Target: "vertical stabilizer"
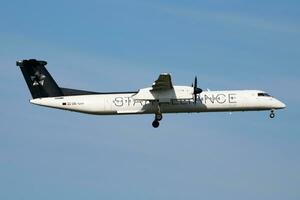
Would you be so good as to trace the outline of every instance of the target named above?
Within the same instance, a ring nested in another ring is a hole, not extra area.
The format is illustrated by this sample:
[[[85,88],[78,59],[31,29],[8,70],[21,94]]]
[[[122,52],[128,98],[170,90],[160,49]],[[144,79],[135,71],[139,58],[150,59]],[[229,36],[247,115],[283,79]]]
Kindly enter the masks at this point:
[[[31,59],[27,60],[17,61],[16,65],[20,67],[21,70],[26,82],[29,89],[33,98],[33,99],[38,98],[50,97],[63,96],[61,89],[60,89],[55,81],[45,67],[46,64],[47,66],[47,61],[39,61],[34,59]]]

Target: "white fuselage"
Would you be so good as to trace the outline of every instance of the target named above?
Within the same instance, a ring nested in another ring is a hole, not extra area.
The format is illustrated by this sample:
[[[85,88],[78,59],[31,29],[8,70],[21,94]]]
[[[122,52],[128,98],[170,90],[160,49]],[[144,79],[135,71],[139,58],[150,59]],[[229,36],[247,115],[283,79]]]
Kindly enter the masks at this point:
[[[163,102],[144,100],[135,99],[132,97],[138,93],[123,93],[103,94],[99,94],[76,96],[67,96],[57,97],[39,98],[31,100],[31,103],[43,106],[78,112],[90,114],[101,115],[133,114],[153,114],[157,113],[158,105],[159,105],[161,113],[177,113],[208,112],[220,112],[243,111],[252,111],[267,110],[280,109],[286,107],[283,103],[273,97],[267,96],[258,96],[259,93],[263,93],[262,91],[252,90],[238,90],[234,91],[205,91],[198,95],[196,103],[195,104],[193,99],[173,99]]]

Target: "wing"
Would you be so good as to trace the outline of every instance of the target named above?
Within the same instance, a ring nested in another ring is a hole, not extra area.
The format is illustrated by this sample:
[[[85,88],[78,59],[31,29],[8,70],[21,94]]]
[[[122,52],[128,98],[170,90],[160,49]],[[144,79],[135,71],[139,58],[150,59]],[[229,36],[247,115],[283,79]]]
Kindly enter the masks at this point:
[[[173,85],[171,79],[171,75],[166,73],[162,73],[164,74],[160,74],[157,80],[153,83],[152,88],[151,92],[152,91],[160,91],[173,89]]]
[[[171,79],[171,75],[167,73],[164,73],[159,75],[158,79],[153,83],[152,87],[144,88],[140,89],[137,93],[132,95],[132,98],[136,100],[145,100],[152,101],[167,102],[171,102],[172,99],[192,99],[193,97],[193,88],[189,86],[173,86]]]

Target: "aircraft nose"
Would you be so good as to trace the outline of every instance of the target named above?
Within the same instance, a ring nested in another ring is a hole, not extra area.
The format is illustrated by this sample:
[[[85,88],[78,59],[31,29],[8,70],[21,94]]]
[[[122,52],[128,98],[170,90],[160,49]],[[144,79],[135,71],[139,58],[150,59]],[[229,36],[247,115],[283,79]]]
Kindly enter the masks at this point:
[[[278,100],[277,99],[276,105],[276,109],[282,109],[286,108],[286,104],[285,104],[282,102]]]

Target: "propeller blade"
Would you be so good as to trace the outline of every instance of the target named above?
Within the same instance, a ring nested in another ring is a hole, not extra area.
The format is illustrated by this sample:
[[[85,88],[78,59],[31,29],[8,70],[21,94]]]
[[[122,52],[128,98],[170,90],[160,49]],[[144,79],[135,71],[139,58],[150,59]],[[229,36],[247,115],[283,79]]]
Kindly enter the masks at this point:
[[[196,105],[197,98],[197,94],[198,94],[202,93],[202,89],[198,88],[198,85],[197,76],[195,76],[194,83],[193,88],[194,86],[194,92],[193,90],[194,98],[194,102]]]
[[[197,100],[197,76],[195,76],[194,83],[194,104],[196,104]]]

